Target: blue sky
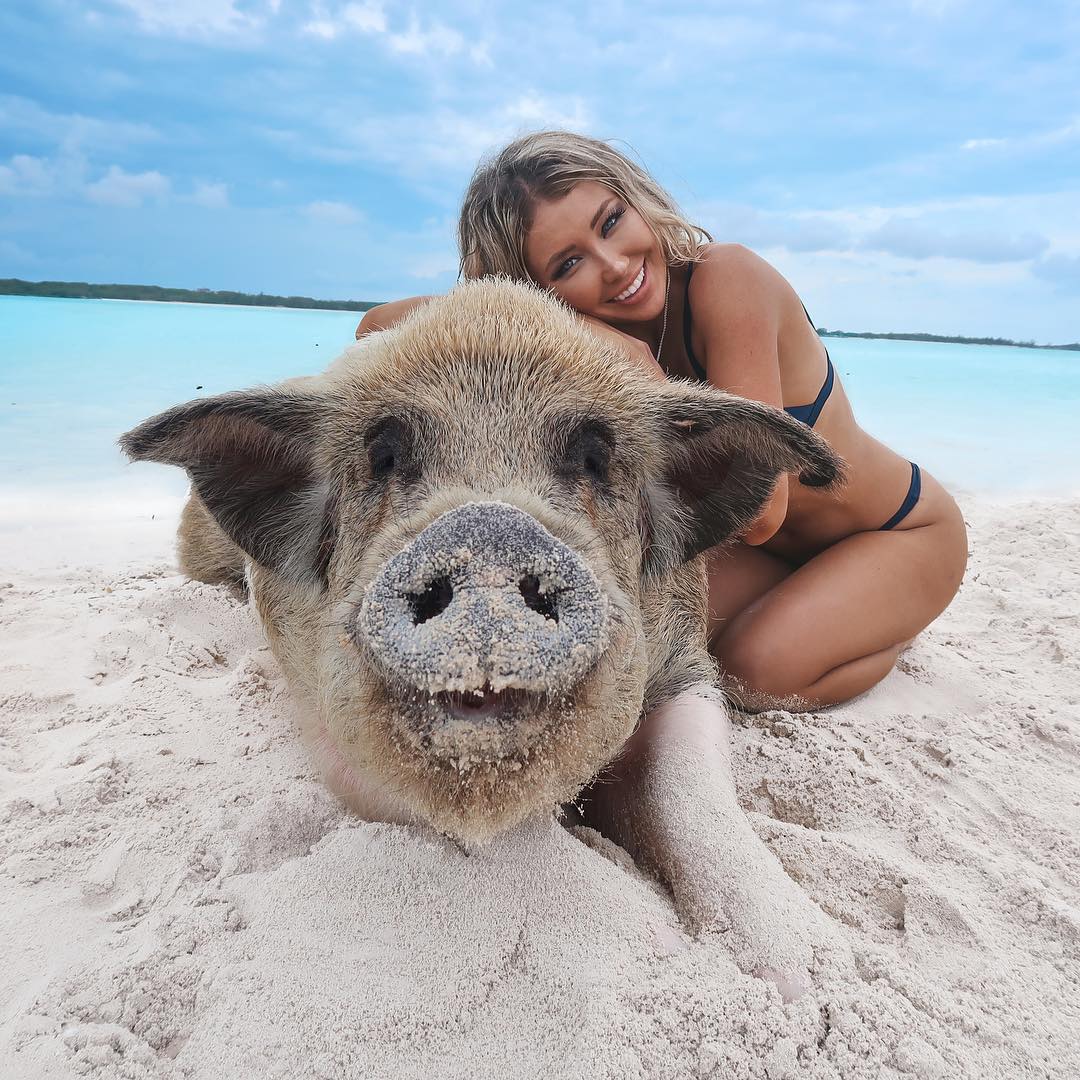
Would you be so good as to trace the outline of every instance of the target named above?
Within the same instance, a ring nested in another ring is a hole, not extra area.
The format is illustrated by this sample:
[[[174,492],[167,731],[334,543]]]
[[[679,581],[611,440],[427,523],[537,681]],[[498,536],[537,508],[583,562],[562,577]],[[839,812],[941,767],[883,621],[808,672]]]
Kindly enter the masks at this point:
[[[989,0],[679,3],[410,4],[297,0],[8,0],[0,15],[0,276],[151,283],[371,300],[445,290],[457,275],[453,228],[460,196],[478,158],[523,130],[558,125],[625,142],[716,239],[746,242],[787,274],[819,324],[837,328],[990,334],[1047,341],[1080,341],[1080,6],[1073,1],[1012,3]]]

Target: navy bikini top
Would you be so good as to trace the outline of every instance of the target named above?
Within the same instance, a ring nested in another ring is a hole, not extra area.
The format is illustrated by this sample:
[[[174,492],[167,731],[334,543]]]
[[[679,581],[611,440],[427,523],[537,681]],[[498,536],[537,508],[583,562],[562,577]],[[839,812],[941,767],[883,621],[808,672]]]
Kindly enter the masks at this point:
[[[813,428],[832,391],[834,382],[834,369],[826,346],[827,373],[822,386],[815,400],[810,404],[795,406],[785,406],[783,410],[795,419]],[[684,343],[687,357],[698,379],[703,382],[708,382],[706,372],[694,354],[691,342],[691,312],[689,300],[689,286],[694,264],[689,262],[687,270],[686,293],[684,300],[683,319]],[[813,327],[813,323],[804,305],[804,311]]]

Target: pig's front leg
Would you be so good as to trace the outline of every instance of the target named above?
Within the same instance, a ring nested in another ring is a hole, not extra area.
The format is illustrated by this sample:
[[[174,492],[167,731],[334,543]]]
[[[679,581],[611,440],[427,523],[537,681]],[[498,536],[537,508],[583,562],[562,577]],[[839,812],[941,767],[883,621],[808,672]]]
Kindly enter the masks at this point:
[[[590,801],[590,814],[597,826],[670,887],[682,920],[695,932],[721,931],[725,935],[742,970],[774,982],[785,1000],[795,1000],[807,987],[813,942],[823,936],[824,916],[787,874],[755,833],[737,801],[730,766],[730,725],[723,702],[689,691],[648,715],[610,771],[596,781]]]

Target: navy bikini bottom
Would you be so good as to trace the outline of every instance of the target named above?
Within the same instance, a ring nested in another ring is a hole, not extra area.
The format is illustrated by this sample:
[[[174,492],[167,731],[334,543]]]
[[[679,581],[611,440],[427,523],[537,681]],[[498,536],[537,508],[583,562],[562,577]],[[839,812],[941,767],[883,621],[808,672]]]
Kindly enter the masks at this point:
[[[906,497],[897,511],[885,524],[880,527],[879,531],[891,530],[905,519],[914,508],[918,501],[921,493],[921,474],[918,465],[911,462],[911,481]]]

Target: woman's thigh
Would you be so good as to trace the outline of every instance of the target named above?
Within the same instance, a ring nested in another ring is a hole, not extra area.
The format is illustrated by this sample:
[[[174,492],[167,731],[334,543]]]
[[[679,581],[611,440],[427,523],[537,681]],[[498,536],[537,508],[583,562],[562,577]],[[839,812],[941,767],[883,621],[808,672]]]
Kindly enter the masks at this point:
[[[794,572],[792,566],[783,560],[759,548],[740,543],[711,549],[707,552],[709,603],[709,640],[713,639],[723,633],[732,619]]]
[[[922,527],[884,532],[862,532],[843,539],[806,563],[733,616],[712,643],[720,664],[742,681],[767,691],[797,693],[840,665],[894,648],[915,636],[944,610],[959,586],[966,560],[966,536],[962,518],[957,509]]]

